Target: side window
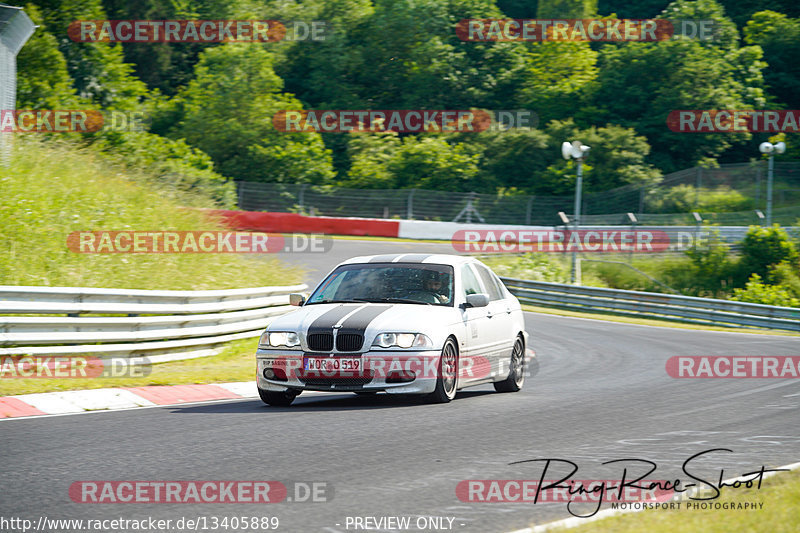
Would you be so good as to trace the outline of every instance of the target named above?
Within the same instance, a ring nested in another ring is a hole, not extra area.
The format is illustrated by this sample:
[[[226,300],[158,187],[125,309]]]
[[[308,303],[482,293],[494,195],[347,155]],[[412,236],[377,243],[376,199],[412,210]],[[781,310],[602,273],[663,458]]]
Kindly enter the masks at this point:
[[[499,300],[505,298],[502,292],[495,282],[491,272],[485,267],[476,263],[475,267],[486,289],[490,300]]]
[[[491,273],[494,280],[498,287],[498,289],[503,298],[505,298],[507,289],[504,284],[495,273]]]
[[[462,276],[462,283],[464,290],[465,295],[476,294],[482,292],[480,285],[471,268],[467,265],[463,265],[461,270]]]

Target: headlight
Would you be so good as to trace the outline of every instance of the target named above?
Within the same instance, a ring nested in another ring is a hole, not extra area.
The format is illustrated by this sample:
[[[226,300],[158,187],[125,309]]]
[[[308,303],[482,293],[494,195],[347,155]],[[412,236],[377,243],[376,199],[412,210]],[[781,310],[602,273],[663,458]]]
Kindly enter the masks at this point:
[[[388,348],[395,346],[402,348],[432,348],[433,344],[429,337],[420,333],[382,333],[377,335],[372,345],[384,348]]]
[[[290,348],[299,346],[299,336],[293,332],[263,332],[259,341],[259,347],[283,347]]]

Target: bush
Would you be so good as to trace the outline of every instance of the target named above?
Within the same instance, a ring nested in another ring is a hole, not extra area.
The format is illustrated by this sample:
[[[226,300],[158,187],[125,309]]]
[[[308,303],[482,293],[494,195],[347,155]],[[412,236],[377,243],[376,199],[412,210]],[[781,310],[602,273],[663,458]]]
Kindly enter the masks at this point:
[[[673,264],[664,269],[667,284],[688,295],[706,297],[724,297],[729,293],[734,281],[738,263],[731,255],[729,248],[720,238],[718,231],[714,231],[707,246],[689,249],[684,253],[690,262]]]
[[[800,253],[785,231],[776,224],[771,227],[765,227],[751,226],[742,242],[741,255],[737,283],[739,287],[743,286],[746,280],[750,280],[753,274],[757,274],[762,279],[767,279],[770,274],[771,267],[786,262],[786,268],[796,271],[800,265]]]
[[[749,210],[754,208],[754,201],[737,191],[725,186],[714,189],[702,188],[698,191],[693,185],[683,184],[671,188],[659,194],[649,195],[647,210],[653,213],[688,213],[694,211],[717,213],[722,212],[732,212]]]
[[[735,288],[731,300],[769,305],[789,307],[800,307],[800,299],[794,297],[789,289],[783,286],[763,284],[761,277],[757,274],[753,274],[747,283],[745,288]]]

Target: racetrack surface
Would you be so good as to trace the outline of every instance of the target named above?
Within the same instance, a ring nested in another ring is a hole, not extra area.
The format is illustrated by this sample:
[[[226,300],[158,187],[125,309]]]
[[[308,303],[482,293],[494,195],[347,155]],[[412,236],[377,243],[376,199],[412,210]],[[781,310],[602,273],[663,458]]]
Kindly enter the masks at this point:
[[[581,467],[572,479],[620,479],[622,466],[600,464],[614,459],[639,458],[657,462],[658,470],[647,479],[687,479],[680,467],[690,456],[711,448],[729,448],[733,453],[716,452],[692,463],[695,472],[708,480],[731,477],[800,460],[800,428],[797,423],[800,380],[672,379],[665,371],[666,360],[673,355],[800,355],[799,338],[652,327],[526,313],[526,324],[541,368],[520,393],[498,394],[490,386],[466,389],[449,405],[428,405],[417,399],[390,396],[360,397],[351,394],[301,395],[290,409],[267,407],[257,400],[237,401],[0,422],[0,445],[3,451],[1,516],[30,518],[164,518],[228,516],[278,516],[282,532],[346,531],[347,516],[431,516],[455,518],[451,530],[467,532],[506,531],[569,516],[565,503],[463,503],[454,492],[459,481],[469,479],[539,479],[542,463],[508,464],[542,457],[569,459]],[[285,483],[327,481],[330,501],[323,503],[286,502],[272,505],[134,504],[86,505],[71,502],[68,493],[69,484],[79,480],[277,480]],[[395,250],[408,245],[421,252],[421,245],[369,242],[367,249],[338,240],[333,248],[347,255],[296,256],[311,269],[310,278],[318,279],[342,257]]]

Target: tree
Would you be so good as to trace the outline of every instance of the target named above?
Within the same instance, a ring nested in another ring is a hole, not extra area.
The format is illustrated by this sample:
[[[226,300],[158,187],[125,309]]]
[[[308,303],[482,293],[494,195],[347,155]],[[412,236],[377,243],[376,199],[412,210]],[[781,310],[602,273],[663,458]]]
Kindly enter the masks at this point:
[[[146,94],[146,86],[133,73],[133,66],[125,62],[121,44],[97,43],[75,43],[67,37],[66,30],[71,23],[77,20],[105,20],[107,16],[99,0],[33,0],[31,3],[39,8],[46,31],[58,36],[59,49],[66,60],[67,69],[72,79],[73,85],[80,97],[106,109],[133,110],[137,108],[140,101]]]
[[[40,27],[22,48],[17,57],[17,109],[61,109],[80,106],[79,100],[68,72],[65,58],[58,48],[58,42],[54,35]],[[37,25],[42,23],[40,10],[35,5],[29,4],[25,6],[26,12]]]
[[[341,185],[350,187],[399,189],[408,188],[416,188],[455,191],[479,190],[477,180],[479,155],[472,153],[468,146],[461,143],[448,143],[445,135],[434,135],[407,136],[401,140],[392,132],[352,134],[350,140],[351,169],[346,179],[342,180]]]
[[[584,186],[586,192],[607,190],[625,185],[641,185],[653,182],[660,177],[660,173],[645,160],[651,149],[646,138],[636,134],[634,129],[610,124],[600,127],[579,128],[571,118],[563,121],[553,121],[547,125],[546,131],[550,139],[552,163],[545,175],[544,184],[549,182],[563,193],[569,192],[563,189],[567,184],[574,181],[575,169],[561,160],[559,148],[562,142],[578,140],[591,147],[584,170],[585,181]]]
[[[754,14],[745,27],[744,34],[746,43],[760,46],[763,50],[765,59],[768,65],[764,72],[764,78],[770,93],[782,104],[786,105],[790,109],[798,109],[800,105],[800,95],[797,90],[800,85],[800,66],[797,60],[800,55],[800,18],[789,18],[782,14],[771,11],[761,11]]]
[[[172,138],[184,138],[191,145],[199,148],[211,156],[219,172],[231,178],[251,181],[324,184],[333,178],[330,152],[324,148],[319,132],[286,133],[277,131],[272,123],[272,116],[282,110],[302,110],[302,105],[292,95],[280,92],[283,86],[282,80],[273,71],[273,56],[259,44],[227,44],[203,51],[195,68],[194,78],[178,96],[178,105],[182,114],[179,122],[169,133]]]

